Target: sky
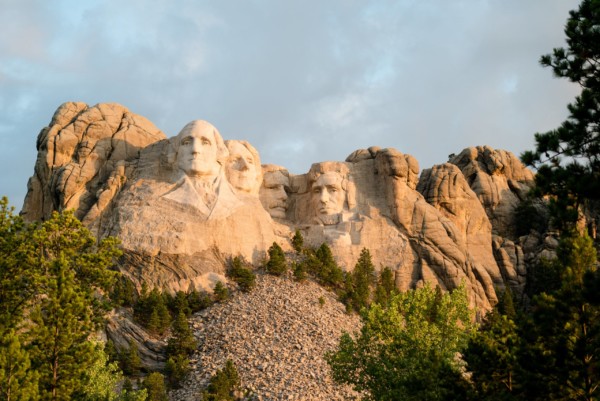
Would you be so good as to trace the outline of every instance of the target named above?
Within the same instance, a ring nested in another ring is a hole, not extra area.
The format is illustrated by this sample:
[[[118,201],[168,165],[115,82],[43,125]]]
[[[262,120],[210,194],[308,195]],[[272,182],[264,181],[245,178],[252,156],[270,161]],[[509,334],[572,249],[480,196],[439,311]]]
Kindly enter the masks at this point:
[[[470,146],[487,145],[518,154],[534,147],[534,133],[555,129],[567,116],[567,106],[579,92],[579,88],[564,79],[554,78],[550,69],[539,66],[539,57],[565,45],[564,28],[570,10],[578,8],[579,1],[571,0],[236,0],[205,1],[201,0],[0,0],[0,190],[19,211],[35,164],[37,135],[50,121],[55,110],[64,102],[118,103],[149,119],[170,138],[192,119],[205,119],[217,127],[225,139],[244,139],[256,146],[263,162],[282,165],[295,174],[306,173],[312,163],[331,160],[343,161],[352,151],[370,146],[391,147],[416,157],[422,169],[446,162],[449,155]]]

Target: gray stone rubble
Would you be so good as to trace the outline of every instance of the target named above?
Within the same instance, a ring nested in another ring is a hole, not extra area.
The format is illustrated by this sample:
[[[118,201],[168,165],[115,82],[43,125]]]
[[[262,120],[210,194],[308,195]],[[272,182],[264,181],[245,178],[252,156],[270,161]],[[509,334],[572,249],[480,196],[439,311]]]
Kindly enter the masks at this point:
[[[360,328],[359,316],[346,314],[344,305],[338,302],[335,295],[312,282],[298,283],[290,279],[258,275],[256,288],[250,293],[236,292],[229,301],[211,307],[194,315],[190,321],[200,346],[191,359],[192,371],[179,390],[171,391],[170,400],[197,400],[213,374],[224,365],[228,358],[232,359],[237,367],[243,388],[253,395],[249,399],[264,400],[345,400],[358,399],[357,394],[348,387],[335,384],[329,376],[329,368],[323,357],[324,353],[336,347],[342,331],[353,332]],[[326,299],[322,306],[319,297]]]

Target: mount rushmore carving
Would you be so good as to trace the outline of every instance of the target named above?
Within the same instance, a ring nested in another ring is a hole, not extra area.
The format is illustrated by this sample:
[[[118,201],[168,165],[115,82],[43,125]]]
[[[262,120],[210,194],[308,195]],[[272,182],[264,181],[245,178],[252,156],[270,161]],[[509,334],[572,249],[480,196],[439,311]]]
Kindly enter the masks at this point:
[[[306,174],[291,174],[282,166],[262,165],[258,151],[245,140],[223,139],[217,128],[202,120],[192,121],[170,140],[148,120],[117,104],[101,104],[91,107],[81,103],[65,103],[58,108],[49,126],[42,129],[37,140],[38,157],[21,214],[30,221],[47,219],[53,210],[74,209],[77,217],[99,238],[110,235],[120,238],[125,253],[119,268],[138,284],[145,280],[158,287],[175,290],[209,285],[224,274],[224,259],[239,255],[256,264],[263,262],[268,248],[274,241],[291,251],[290,240],[295,230],[300,230],[311,247],[327,241],[342,269],[352,269],[363,247],[370,250],[376,267],[388,266],[394,269],[396,284],[402,290],[430,283],[449,290],[463,283],[468,287],[472,304],[487,310],[497,301],[496,291],[507,286],[518,289],[525,283],[524,252],[512,229],[512,212],[532,185],[533,176],[512,153],[485,147],[468,148],[445,163],[420,172],[417,160],[394,149],[373,147],[354,151],[344,162],[332,161],[314,163]]]

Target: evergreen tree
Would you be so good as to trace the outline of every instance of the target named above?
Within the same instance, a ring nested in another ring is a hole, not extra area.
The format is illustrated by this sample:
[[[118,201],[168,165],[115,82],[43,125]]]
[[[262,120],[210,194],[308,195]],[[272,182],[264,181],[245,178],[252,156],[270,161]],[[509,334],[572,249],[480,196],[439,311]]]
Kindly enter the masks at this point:
[[[287,272],[287,265],[284,252],[280,246],[274,241],[272,245],[268,251],[269,259],[266,265],[266,269],[267,273],[280,276]]]
[[[597,358],[600,353],[600,307],[586,289],[595,275],[596,263],[596,251],[590,238],[586,236],[570,238],[562,242],[557,252],[559,259],[563,266],[561,288],[552,293],[542,293],[534,299],[531,315],[521,327],[521,341],[527,345],[521,348],[520,362],[526,375],[525,398],[532,400],[551,400],[566,399],[597,400],[600,383],[600,362]]]
[[[387,305],[391,297],[396,291],[393,271],[388,267],[384,267],[379,274],[379,277],[375,291],[374,300],[377,303],[381,305]]]
[[[292,245],[294,249],[297,253],[301,253],[304,243],[304,239],[300,231],[296,230],[294,235],[292,239]]]
[[[294,263],[293,266],[293,273],[295,280],[301,282],[305,280],[307,276],[304,265],[304,263],[300,262],[298,263]]]
[[[22,346],[19,336],[13,331],[9,330],[8,332],[4,332],[0,338],[0,399],[8,401],[11,400],[36,400],[39,398],[38,391],[38,374],[30,368],[30,361],[28,352]]]
[[[164,377],[161,373],[157,372],[152,372],[143,380],[142,386],[147,392],[147,401],[168,401],[167,390],[165,383]]]
[[[141,369],[142,362],[140,357],[138,348],[136,344],[132,342],[127,350],[121,354],[121,365],[123,370],[125,374],[130,375],[135,375],[139,373]]]
[[[336,263],[330,248],[325,242],[317,250],[315,254],[320,263],[320,269],[317,274],[320,282],[325,285],[335,287],[340,285],[343,280],[343,271]]]
[[[178,354],[169,357],[166,364],[165,368],[165,372],[167,376],[169,383],[172,388],[176,388],[179,387],[180,383],[190,371],[189,363],[190,363],[188,356],[184,354]]]
[[[512,297],[510,290],[505,290],[499,302],[492,311],[487,314],[478,330],[471,338],[468,346],[463,355],[469,369],[472,373],[471,377],[481,399],[489,399],[508,400],[516,397],[522,390],[523,381],[519,373],[519,352],[521,344]]]
[[[600,199],[600,65],[600,32],[597,28],[600,23],[600,2],[596,0],[582,0],[578,10],[571,11],[565,29],[568,48],[555,48],[552,54],[542,56],[540,60],[542,65],[551,67],[556,76],[565,78],[580,85],[582,91],[568,107],[570,114],[567,120],[558,128],[548,132],[535,134],[536,150],[523,153],[521,157],[525,163],[538,167],[536,178],[536,186],[539,194],[550,195],[550,204],[555,223],[560,230],[572,227],[577,218],[579,207],[587,201]]]
[[[169,355],[178,355],[182,354],[187,355],[191,354],[197,348],[197,343],[190,328],[186,315],[180,310],[172,326],[172,336],[169,340],[167,350]]]
[[[370,302],[370,291],[374,276],[375,270],[369,250],[364,248],[361,253],[352,274],[353,290],[352,301],[352,305],[355,310],[359,311],[364,307],[368,306]]]
[[[114,258],[120,254],[116,246],[116,240],[109,238],[97,244],[94,237],[74,216],[71,211],[60,214],[54,213],[50,219],[31,231],[25,259],[39,275],[36,291],[40,296],[34,298],[27,327],[25,331],[33,367],[40,374],[40,389],[42,397],[57,400],[70,399],[73,392],[80,388],[83,382],[85,373],[93,361],[93,344],[86,340],[98,328],[105,310],[101,301],[95,294],[97,287],[107,291],[114,281],[115,272],[108,270]]]
[[[215,286],[213,290],[214,297],[216,302],[221,302],[227,300],[229,297],[229,291],[227,287],[220,281],[218,281]]]
[[[255,287],[256,283],[256,277],[250,268],[246,267],[243,262],[241,258],[237,256],[231,260],[229,269],[227,270],[227,274],[231,279],[237,283],[240,289],[244,292],[249,292]]]
[[[202,394],[202,399],[206,401],[234,401],[233,393],[240,385],[240,379],[236,368],[232,360],[228,359],[223,369],[218,370],[216,374],[212,377],[206,391]]]

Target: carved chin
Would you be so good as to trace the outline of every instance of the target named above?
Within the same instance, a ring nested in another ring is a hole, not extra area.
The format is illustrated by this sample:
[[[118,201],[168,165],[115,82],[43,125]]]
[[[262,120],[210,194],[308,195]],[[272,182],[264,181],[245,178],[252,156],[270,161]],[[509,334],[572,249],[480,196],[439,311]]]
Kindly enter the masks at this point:
[[[275,218],[286,218],[286,208],[282,207],[274,207],[269,210],[271,216]]]

